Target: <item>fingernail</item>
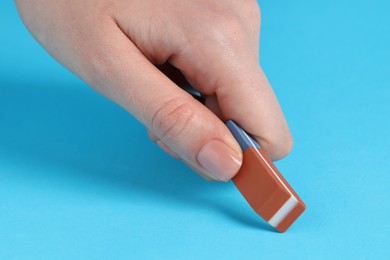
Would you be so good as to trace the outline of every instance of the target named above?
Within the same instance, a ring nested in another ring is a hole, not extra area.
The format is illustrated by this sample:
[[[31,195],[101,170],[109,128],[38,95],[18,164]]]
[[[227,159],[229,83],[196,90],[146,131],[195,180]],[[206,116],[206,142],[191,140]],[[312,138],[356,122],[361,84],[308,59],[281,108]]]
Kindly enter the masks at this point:
[[[242,162],[242,157],[221,141],[214,139],[205,144],[201,149],[197,156],[198,162],[211,174],[217,179],[223,181],[227,181],[233,177],[237,173],[241,166]]]

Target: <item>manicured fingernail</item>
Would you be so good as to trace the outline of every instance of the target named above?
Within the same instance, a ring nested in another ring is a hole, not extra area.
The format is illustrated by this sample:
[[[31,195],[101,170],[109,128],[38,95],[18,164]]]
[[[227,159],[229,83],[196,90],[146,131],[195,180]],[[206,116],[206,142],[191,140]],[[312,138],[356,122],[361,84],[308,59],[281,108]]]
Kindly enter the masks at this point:
[[[160,148],[170,155],[171,156],[177,159],[181,158],[174,152],[164,143],[160,140],[157,140],[156,142]]]
[[[211,174],[217,179],[223,181],[227,181],[233,177],[237,173],[241,166],[242,162],[242,157],[221,141],[214,139],[205,144],[201,149],[197,156],[198,162]]]

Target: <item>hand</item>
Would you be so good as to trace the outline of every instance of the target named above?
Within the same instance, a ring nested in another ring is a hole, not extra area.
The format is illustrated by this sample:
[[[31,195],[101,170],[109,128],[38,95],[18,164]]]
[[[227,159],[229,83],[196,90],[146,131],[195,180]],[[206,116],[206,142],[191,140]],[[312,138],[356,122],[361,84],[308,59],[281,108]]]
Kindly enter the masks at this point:
[[[222,120],[233,119],[256,139],[273,160],[279,159],[288,154],[292,146],[292,138],[277,100],[259,64],[260,11],[256,0],[226,0],[222,1],[204,0],[57,0],[16,0],[18,10],[27,27],[40,44],[57,60],[88,83],[92,87],[127,110],[146,126],[152,139],[170,154],[181,159],[206,179],[226,181],[232,178],[238,171],[242,162],[242,151]],[[190,84],[207,97],[204,106],[176,84]]]

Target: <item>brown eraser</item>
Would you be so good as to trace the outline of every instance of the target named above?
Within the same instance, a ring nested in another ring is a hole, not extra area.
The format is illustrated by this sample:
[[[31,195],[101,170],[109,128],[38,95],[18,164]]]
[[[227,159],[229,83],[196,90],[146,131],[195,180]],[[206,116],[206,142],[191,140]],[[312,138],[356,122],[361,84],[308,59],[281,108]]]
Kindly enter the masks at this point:
[[[232,180],[238,189],[248,202],[252,208],[270,224],[281,232],[286,231],[298,217],[302,214],[306,207],[303,202],[283,177],[263,150],[254,147],[250,147],[244,152],[243,159],[243,163],[237,175]]]
[[[229,129],[240,145],[243,152],[243,162],[239,171],[232,180],[238,189],[253,209],[269,223],[279,231],[282,232],[286,231],[298,217],[302,214],[306,207],[304,203],[284,178],[264,151],[260,147],[253,138],[252,138],[241,128],[234,122],[234,121],[229,120],[226,124]]]

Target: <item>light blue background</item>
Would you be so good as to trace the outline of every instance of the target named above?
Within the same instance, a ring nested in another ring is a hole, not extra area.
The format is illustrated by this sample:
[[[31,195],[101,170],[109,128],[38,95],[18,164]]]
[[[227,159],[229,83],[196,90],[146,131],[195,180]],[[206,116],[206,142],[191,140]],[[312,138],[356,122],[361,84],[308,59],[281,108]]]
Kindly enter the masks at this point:
[[[51,59],[29,35],[18,18],[12,1],[1,0],[0,8],[0,259],[239,259],[283,259],[383,259],[389,256],[390,178],[390,2],[385,0],[368,1],[261,1],[263,17],[262,34],[262,64],[280,100],[295,138],[295,149],[289,157],[276,164],[307,204],[307,212],[284,234],[272,232],[264,222],[255,215],[232,184],[207,183],[181,164],[167,156],[148,140],[143,127],[124,111],[92,91],[82,82]]]

